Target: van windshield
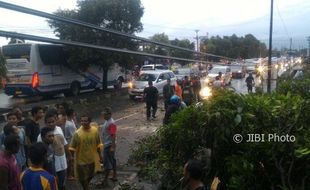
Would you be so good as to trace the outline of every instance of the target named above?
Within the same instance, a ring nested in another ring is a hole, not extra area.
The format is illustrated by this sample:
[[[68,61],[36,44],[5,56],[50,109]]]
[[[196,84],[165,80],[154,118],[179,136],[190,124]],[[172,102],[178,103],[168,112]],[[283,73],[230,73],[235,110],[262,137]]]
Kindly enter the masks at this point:
[[[142,74],[135,80],[140,81],[151,81],[149,80],[154,81],[157,79],[158,75],[154,74],[144,74],[146,73]]]
[[[153,70],[153,66],[143,66],[141,70]]]
[[[221,68],[217,67],[219,68],[215,67],[210,71],[209,72],[209,73],[214,74],[218,74],[219,72],[226,73],[225,71],[227,70],[225,68]]]
[[[184,75],[190,75],[192,72],[190,68],[181,68],[183,69],[179,69],[175,71],[175,74]]]
[[[240,66],[232,66],[231,69],[232,72],[236,72],[240,71],[241,72],[242,71],[242,67]]]

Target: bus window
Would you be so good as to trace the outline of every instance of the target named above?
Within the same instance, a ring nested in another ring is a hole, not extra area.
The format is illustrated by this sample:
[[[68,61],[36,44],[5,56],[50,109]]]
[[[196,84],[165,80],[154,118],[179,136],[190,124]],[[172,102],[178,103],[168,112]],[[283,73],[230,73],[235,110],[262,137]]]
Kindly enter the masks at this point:
[[[30,56],[31,44],[20,44],[16,45],[11,45],[3,46],[2,48],[2,52],[3,54],[6,59],[17,59],[24,58],[28,60],[29,63],[30,59]]]
[[[61,46],[43,45],[39,45],[39,51],[40,57],[44,65],[66,65],[66,58],[63,47]]]

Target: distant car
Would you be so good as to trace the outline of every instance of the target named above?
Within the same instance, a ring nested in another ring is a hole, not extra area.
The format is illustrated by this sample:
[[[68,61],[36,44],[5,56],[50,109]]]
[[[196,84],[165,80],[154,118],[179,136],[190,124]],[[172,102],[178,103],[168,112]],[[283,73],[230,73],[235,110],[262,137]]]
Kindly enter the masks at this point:
[[[140,70],[142,71],[153,70],[167,70],[168,68],[168,67],[161,64],[150,64],[148,65],[143,65]]]
[[[232,78],[237,78],[241,79],[239,78],[244,78],[246,74],[246,67],[241,65],[231,65]]]
[[[150,71],[143,71],[137,78],[132,81],[128,83],[128,89],[129,97],[132,99],[138,98],[142,98],[143,94],[144,88],[148,86],[148,81],[153,81],[153,86],[155,86],[158,90],[160,95],[161,93],[162,95],[164,86],[167,82],[167,78],[171,80],[171,84],[174,85],[176,81],[176,79],[175,75],[172,71],[168,70],[154,70]]]
[[[199,78],[201,74],[200,73],[199,69],[197,68],[179,68],[173,71],[176,76],[177,79],[183,80],[185,76],[191,77],[195,76],[199,76]]]
[[[247,65],[246,67],[246,71],[247,73],[251,73],[256,74],[257,70],[257,69],[256,65]]]
[[[207,78],[208,76],[208,81],[212,84],[215,79],[215,77],[217,77],[220,71],[222,74],[222,80],[224,81],[222,81],[224,85],[228,85],[231,84],[232,76],[231,70],[229,66],[216,66],[212,68],[209,72]]]

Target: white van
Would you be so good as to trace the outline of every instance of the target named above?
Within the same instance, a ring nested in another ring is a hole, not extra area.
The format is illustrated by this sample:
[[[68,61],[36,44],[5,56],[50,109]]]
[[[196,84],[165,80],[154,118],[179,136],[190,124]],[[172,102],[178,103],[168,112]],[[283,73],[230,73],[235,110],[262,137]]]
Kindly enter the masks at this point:
[[[64,46],[60,45],[46,44],[10,44],[2,47],[2,52],[6,60],[7,73],[8,81],[6,82],[4,90],[7,95],[53,95],[59,93],[64,93],[67,95],[78,95],[81,90],[100,88],[102,85],[102,71],[97,67],[90,67],[84,72],[72,69],[67,63],[67,59],[64,50]],[[108,85],[113,85],[118,88],[126,79],[125,70],[117,64],[113,64],[108,71]]]
[[[214,66],[208,73],[208,78],[209,82],[213,82],[215,79],[215,77],[219,75],[219,72],[223,73],[222,74],[222,80],[223,80],[222,82],[226,85],[230,85],[232,80],[232,75],[231,68],[228,66]]]

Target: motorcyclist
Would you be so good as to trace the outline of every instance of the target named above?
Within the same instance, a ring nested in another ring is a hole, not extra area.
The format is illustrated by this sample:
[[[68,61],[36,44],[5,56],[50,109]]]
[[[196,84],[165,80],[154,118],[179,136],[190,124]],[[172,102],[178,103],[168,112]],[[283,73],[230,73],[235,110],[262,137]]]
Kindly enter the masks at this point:
[[[221,81],[219,76],[216,76],[215,79],[214,83],[213,81],[213,86],[214,88],[218,88],[222,87],[222,81]]]
[[[248,77],[247,77],[245,81],[247,85],[248,91],[248,93],[252,93],[252,89],[254,85],[254,79],[252,75],[252,73],[250,73]]]
[[[186,107],[185,103],[181,101],[181,98],[179,96],[175,95],[173,95],[170,99],[170,103],[165,113],[165,115],[163,120],[163,124],[168,124],[170,119],[171,115],[182,109]]]
[[[219,72],[218,75],[218,76],[221,81],[222,77],[222,72]]]

